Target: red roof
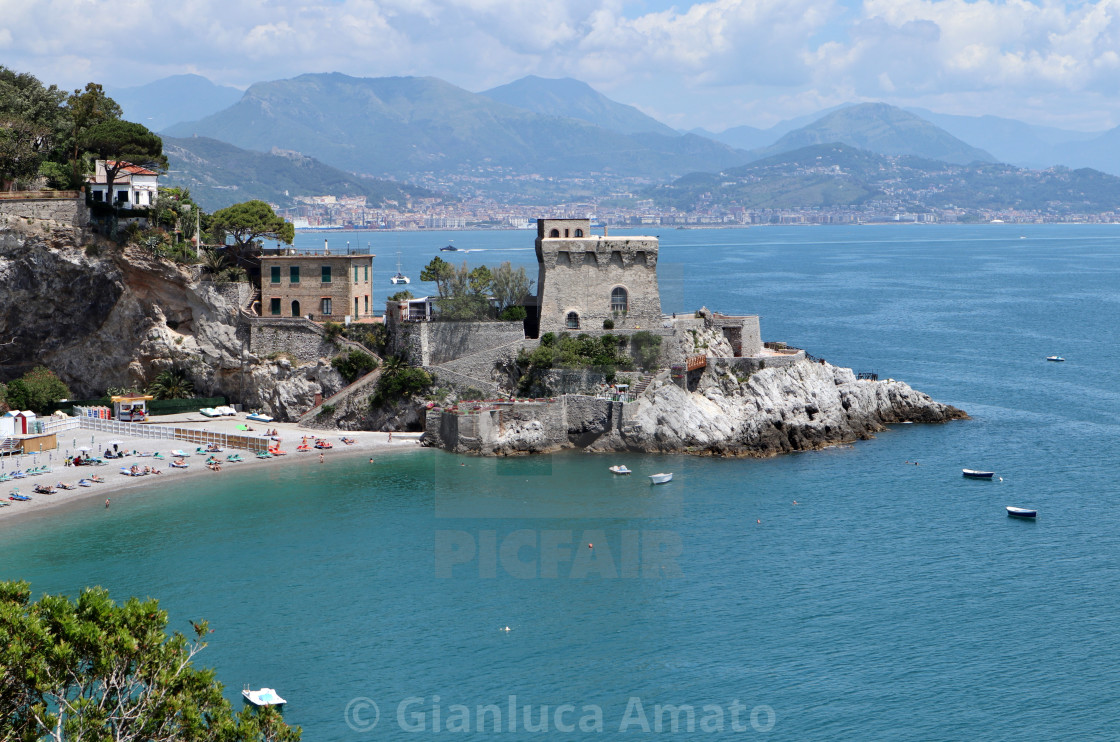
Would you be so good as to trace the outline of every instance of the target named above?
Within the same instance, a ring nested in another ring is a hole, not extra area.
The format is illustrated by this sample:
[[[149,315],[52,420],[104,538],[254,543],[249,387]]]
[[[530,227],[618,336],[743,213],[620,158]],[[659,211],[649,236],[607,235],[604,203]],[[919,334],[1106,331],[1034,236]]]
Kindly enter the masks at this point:
[[[158,173],[142,167],[126,162],[122,164],[121,170],[136,175],[158,175]],[[116,161],[106,161],[107,165],[111,163],[115,165]]]

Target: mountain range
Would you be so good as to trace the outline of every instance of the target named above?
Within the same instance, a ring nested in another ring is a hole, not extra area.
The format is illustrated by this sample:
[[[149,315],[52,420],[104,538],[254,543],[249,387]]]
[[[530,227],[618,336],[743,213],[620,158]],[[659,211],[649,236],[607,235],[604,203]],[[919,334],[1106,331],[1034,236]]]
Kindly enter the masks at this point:
[[[643,194],[663,206],[687,212],[703,206],[740,207],[748,209],[767,209],[859,207],[874,199],[895,204],[902,210],[922,212],[932,209],[1032,210],[1047,214],[1094,213],[1115,210],[1120,206],[1120,178],[1090,169],[1053,168],[1040,171],[1020,168],[1007,164],[975,161],[966,165],[906,155],[885,156],[837,143],[812,145],[716,173],[693,173],[670,184],[655,187]]]
[[[293,151],[345,172],[417,181],[445,190],[558,201],[602,195],[603,182],[666,183],[692,172],[716,173],[817,144],[839,143],[889,157],[909,156],[958,164],[1003,162],[1038,169],[1060,164],[1120,174],[1120,128],[1104,132],[1077,132],[989,116],[955,116],[876,103],[847,105],[786,121],[764,130],[743,125],[720,132],[677,132],[631,106],[615,102],[578,80],[528,77],[476,94],[437,79],[409,77],[359,78],[333,73],[256,83],[230,105],[221,105],[238,92],[192,76],[177,76],[131,90],[150,90],[149,110],[182,111],[172,104],[186,100],[202,118],[165,127],[163,133],[176,138],[207,137],[255,152]],[[587,184],[600,180],[599,191]]]
[[[263,152],[275,147],[298,151],[333,166],[367,174],[406,178],[422,173],[541,175],[547,177],[567,177],[602,172],[660,179],[702,169],[719,169],[749,160],[746,154],[720,143],[692,135],[618,132],[578,119],[534,112],[506,104],[437,79],[412,77],[359,78],[334,73],[304,75],[291,79],[254,84],[235,105],[195,122],[171,126],[163,132],[173,137],[205,136]]]

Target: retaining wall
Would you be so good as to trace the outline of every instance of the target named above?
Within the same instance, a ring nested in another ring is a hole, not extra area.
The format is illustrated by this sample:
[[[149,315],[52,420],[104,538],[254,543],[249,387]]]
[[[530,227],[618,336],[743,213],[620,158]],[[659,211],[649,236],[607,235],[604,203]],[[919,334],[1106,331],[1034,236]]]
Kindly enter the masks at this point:
[[[29,191],[27,196],[7,194],[0,201],[0,225],[19,221],[24,224],[42,222],[70,227],[86,227],[90,222],[90,213],[82,195],[62,198],[52,197],[36,197]]]

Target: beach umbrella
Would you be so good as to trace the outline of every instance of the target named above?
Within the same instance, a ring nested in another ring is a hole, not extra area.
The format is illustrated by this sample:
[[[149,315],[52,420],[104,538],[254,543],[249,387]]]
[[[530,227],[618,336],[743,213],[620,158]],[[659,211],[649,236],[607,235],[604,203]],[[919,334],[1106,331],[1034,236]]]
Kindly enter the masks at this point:
[[[87,446],[82,446],[77,449],[77,450],[85,452],[91,451],[91,447]]]

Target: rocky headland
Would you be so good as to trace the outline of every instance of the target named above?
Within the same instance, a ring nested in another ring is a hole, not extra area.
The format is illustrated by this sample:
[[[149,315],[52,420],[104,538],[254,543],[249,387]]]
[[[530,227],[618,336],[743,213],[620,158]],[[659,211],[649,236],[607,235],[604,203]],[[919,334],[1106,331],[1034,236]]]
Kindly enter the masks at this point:
[[[623,451],[766,457],[790,452],[812,450],[871,437],[893,422],[933,423],[967,418],[965,411],[937,402],[901,381],[858,380],[852,370],[803,359],[787,366],[757,370],[744,379],[716,366],[705,371],[692,391],[684,389],[662,376],[634,402],[624,403],[578,395],[566,395],[551,401],[497,404],[466,413],[429,410],[425,436],[426,443],[462,453],[512,455],[581,448],[593,453]]]

